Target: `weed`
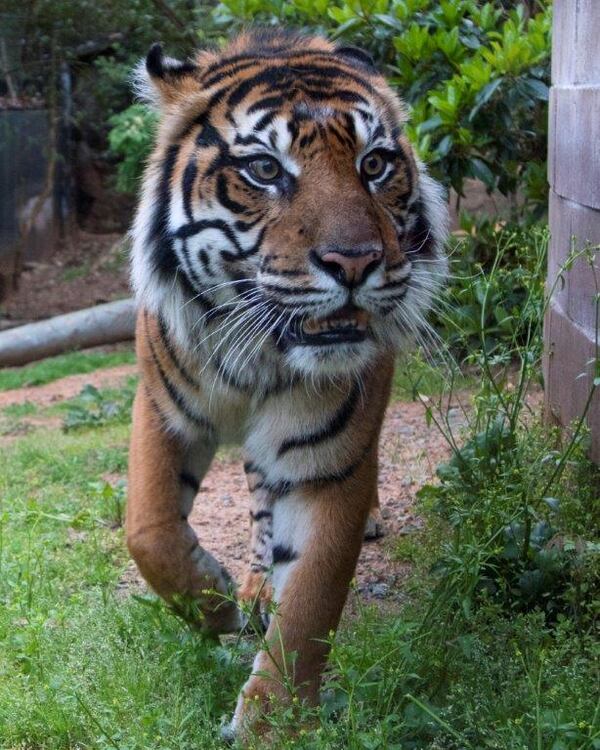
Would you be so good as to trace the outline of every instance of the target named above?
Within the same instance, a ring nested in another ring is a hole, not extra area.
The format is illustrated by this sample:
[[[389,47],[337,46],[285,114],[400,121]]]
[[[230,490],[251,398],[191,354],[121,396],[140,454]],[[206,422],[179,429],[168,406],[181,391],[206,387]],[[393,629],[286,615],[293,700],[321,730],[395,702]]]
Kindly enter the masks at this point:
[[[100,390],[90,384],[85,385],[80,392],[79,396],[66,402],[61,408],[68,410],[63,422],[63,429],[67,431],[103,425],[113,422],[124,422],[129,421],[137,381],[133,378],[128,380],[126,386],[119,390],[111,389]]]

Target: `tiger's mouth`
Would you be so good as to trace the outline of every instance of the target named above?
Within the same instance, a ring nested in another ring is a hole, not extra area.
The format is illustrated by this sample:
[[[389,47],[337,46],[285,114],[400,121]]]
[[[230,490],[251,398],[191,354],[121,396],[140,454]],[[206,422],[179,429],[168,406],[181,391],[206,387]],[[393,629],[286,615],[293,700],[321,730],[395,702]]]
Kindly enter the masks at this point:
[[[330,315],[322,318],[307,318],[298,322],[290,331],[288,337],[292,343],[299,345],[321,346],[345,343],[356,343],[364,341],[367,335],[368,325],[371,315],[365,310],[357,308],[352,305],[346,305]]]

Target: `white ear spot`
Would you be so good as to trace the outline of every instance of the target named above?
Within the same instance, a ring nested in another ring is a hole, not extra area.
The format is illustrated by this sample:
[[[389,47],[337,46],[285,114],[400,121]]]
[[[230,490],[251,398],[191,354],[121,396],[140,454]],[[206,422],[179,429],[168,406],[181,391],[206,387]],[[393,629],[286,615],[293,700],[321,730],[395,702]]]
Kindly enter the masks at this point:
[[[135,68],[132,77],[132,87],[137,98],[152,105],[157,105],[168,87],[175,84],[180,77],[194,74],[198,68],[193,63],[179,60],[164,55],[160,44],[154,44],[150,49],[145,60],[141,60]]]

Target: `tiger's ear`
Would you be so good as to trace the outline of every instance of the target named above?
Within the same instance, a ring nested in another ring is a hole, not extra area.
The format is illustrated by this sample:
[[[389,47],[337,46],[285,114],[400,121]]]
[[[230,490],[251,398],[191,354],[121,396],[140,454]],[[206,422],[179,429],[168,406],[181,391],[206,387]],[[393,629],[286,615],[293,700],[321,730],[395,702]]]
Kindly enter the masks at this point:
[[[190,86],[195,88],[196,76],[198,68],[194,63],[187,61],[181,61],[164,55],[161,45],[157,43],[152,45],[145,60],[141,60],[135,71],[134,78],[134,88],[137,96],[149,103],[159,106],[172,101],[190,92]]]
[[[349,45],[349,46],[336,47],[336,54],[348,59],[354,63],[358,62],[367,67],[376,70],[375,62],[370,53],[358,47]]]

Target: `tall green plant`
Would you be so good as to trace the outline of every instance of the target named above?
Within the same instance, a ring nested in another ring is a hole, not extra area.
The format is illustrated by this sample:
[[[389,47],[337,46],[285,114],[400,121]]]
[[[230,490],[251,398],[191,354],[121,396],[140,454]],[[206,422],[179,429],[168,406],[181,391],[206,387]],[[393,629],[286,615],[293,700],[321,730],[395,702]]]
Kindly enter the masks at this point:
[[[439,584],[431,605],[452,618],[459,612],[468,620],[473,610],[490,600],[500,604],[503,611],[540,609],[549,622],[569,615],[583,633],[593,627],[597,615],[593,592],[598,583],[600,520],[598,501],[599,472],[585,457],[585,413],[566,436],[541,424],[530,406],[540,399],[536,394],[540,378],[542,347],[542,322],[550,293],[543,298],[538,279],[542,278],[547,236],[537,230],[530,234],[532,256],[538,269],[524,285],[525,297],[519,307],[502,313],[513,332],[500,340],[489,333],[489,314],[497,304],[497,288],[505,273],[503,257],[507,245],[498,244],[496,258],[490,269],[477,274],[479,347],[470,342],[469,361],[478,368],[480,386],[464,411],[462,435],[456,430],[450,417],[453,394],[446,393],[437,404],[425,403],[427,418],[439,427],[451,447],[451,458],[437,469],[439,483],[422,488],[419,493],[424,512],[442,535],[435,572]],[[587,260],[591,274],[597,275],[597,248],[572,253],[557,278],[557,285],[577,258]],[[581,373],[589,382],[588,408],[600,383],[600,352],[596,352],[592,375]]]

